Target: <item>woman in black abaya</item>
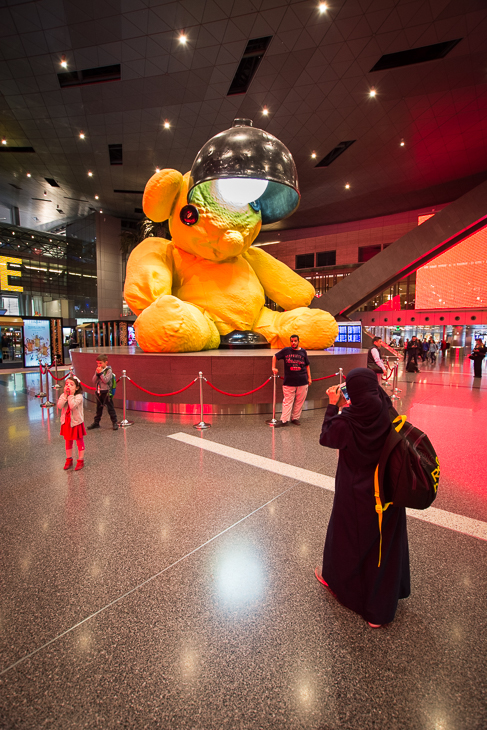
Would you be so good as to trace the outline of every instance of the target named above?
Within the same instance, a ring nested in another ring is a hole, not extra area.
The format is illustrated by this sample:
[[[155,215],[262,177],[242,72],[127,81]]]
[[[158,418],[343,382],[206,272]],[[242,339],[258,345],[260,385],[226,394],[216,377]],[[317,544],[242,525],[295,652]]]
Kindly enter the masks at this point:
[[[374,628],[393,621],[399,599],[410,595],[409,557],[405,509],[391,505],[383,514],[381,564],[378,568],[380,535],[374,496],[374,474],[384,442],[391,427],[390,413],[391,401],[378,383],[375,373],[366,368],[356,368],[348,374],[346,382],[351,405],[339,413],[338,406],[346,404],[340,391],[334,386],[327,391],[330,401],[323,422],[320,445],[339,450],[334,501],[325,542],[322,571],[318,567],[315,572],[317,579],[331,590],[343,605],[359,614]]]

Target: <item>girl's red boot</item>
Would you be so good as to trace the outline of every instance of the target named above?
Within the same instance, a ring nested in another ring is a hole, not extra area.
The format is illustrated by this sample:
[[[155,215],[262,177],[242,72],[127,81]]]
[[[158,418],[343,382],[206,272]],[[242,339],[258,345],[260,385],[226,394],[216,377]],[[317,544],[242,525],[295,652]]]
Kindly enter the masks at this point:
[[[71,458],[67,458],[64,466],[64,470],[66,470],[70,469],[73,464],[73,459]]]
[[[75,469],[76,472],[84,467],[84,460],[80,459],[78,459]]]

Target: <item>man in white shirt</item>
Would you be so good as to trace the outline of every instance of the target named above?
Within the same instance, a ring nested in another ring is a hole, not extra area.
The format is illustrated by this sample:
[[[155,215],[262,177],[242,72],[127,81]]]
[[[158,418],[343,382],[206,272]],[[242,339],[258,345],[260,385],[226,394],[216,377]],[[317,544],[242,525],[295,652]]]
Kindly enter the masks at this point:
[[[380,347],[382,346],[382,342],[381,338],[377,336],[373,338],[373,346],[368,350],[367,367],[375,372],[376,372],[379,385],[381,384],[382,378],[387,372],[387,368],[380,356]]]

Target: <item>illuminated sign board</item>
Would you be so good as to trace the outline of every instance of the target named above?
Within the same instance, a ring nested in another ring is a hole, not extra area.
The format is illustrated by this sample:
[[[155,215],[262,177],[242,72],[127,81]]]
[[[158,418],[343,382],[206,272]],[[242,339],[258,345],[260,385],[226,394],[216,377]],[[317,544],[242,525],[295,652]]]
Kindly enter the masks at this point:
[[[45,364],[51,364],[51,350],[50,323],[50,319],[24,319],[23,323],[24,331],[24,359],[26,367],[38,366],[40,360]]]
[[[416,275],[416,294],[415,309],[425,309],[479,308],[487,305],[487,226],[468,237],[417,270]],[[428,215],[417,218],[419,225],[432,216]]]
[[[0,256],[0,289],[3,291],[23,292],[23,287],[9,284],[9,277],[21,277],[22,272],[18,270],[13,270],[8,268],[8,264],[15,264],[19,266],[22,264],[22,260],[17,258],[6,256]]]

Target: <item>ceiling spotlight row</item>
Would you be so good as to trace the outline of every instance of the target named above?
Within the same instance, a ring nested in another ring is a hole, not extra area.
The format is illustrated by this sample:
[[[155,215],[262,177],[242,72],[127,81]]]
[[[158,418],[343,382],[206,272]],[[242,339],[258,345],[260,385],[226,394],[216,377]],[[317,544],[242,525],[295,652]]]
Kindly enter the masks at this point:
[[[402,137],[399,143],[399,146],[404,147],[405,147],[405,142],[403,138]],[[317,153],[314,151],[312,151],[311,155],[311,159],[316,159],[317,157]]]

